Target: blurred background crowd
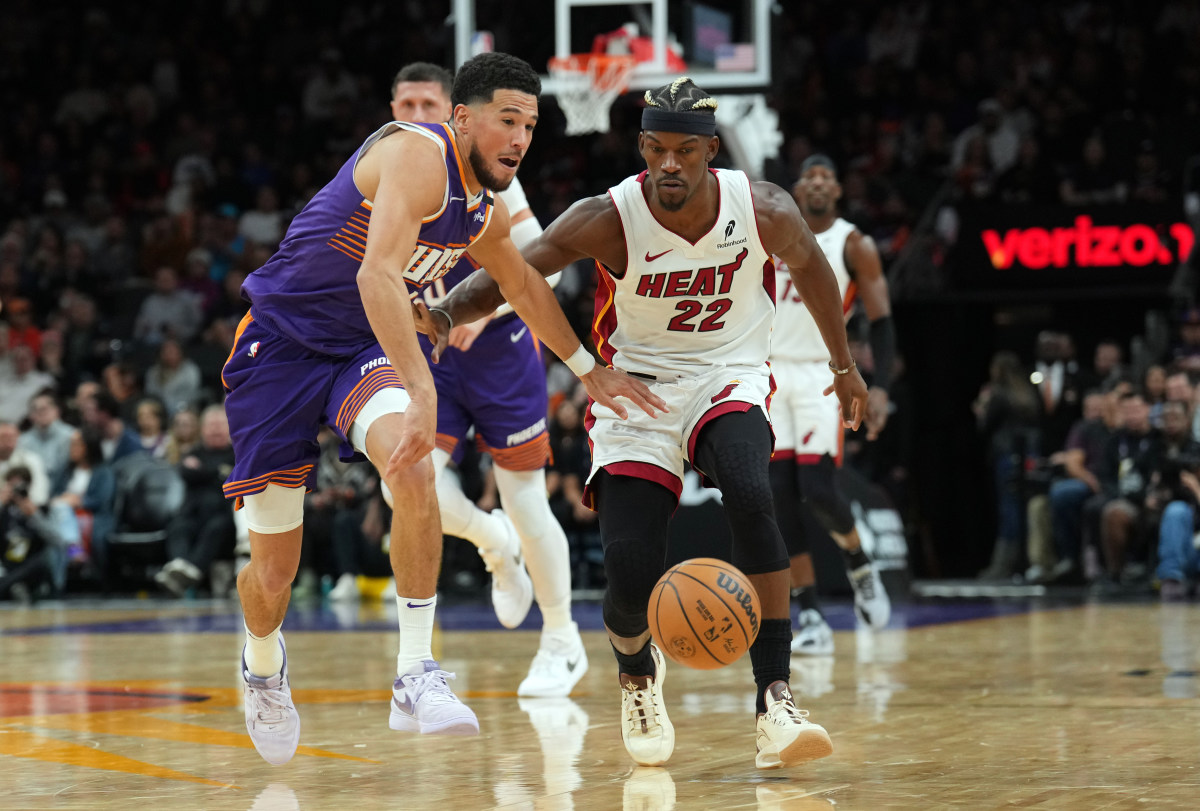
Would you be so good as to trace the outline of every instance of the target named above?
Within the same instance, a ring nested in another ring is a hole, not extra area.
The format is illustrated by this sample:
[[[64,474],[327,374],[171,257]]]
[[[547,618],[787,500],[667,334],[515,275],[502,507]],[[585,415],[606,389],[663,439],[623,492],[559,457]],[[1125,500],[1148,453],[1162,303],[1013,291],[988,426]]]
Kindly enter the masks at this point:
[[[981,202],[1016,207],[1172,206],[1184,218],[1200,111],[1200,1],[1075,0],[942,3],[819,0],[778,6],[773,17],[773,80],[765,92],[786,140],[765,177],[790,188],[805,157],[823,151],[840,163],[842,215],[877,240],[893,290],[902,355],[892,394],[892,422],[876,444],[850,437],[847,461],[886,490],[904,517],[914,574],[1081,583],[1106,591],[1186,584],[1196,565],[1192,543],[1200,419],[1194,404],[1200,371],[1200,321],[1187,280],[1128,298],[1103,289],[1060,303],[970,300],[956,292],[953,253],[965,208]],[[247,304],[239,295],[241,281],[272,254],[292,217],[387,116],[391,78],[404,62],[452,63],[448,4],[402,0],[310,5],[251,0],[184,6],[111,6],[11,0],[0,45],[0,485],[0,598],[121,589],[139,579],[169,593],[228,592],[239,538],[238,523],[219,490],[232,462],[219,373]],[[316,490],[309,495],[301,590],[351,594],[350,578],[386,574],[386,516],[371,469],[342,465],[328,442]],[[598,194],[639,168],[636,94],[617,99],[607,134],[568,138],[551,96],[520,175],[534,212],[545,225],[579,197]],[[577,503],[589,462],[581,421],[582,393],[562,366],[548,357],[554,463],[548,480],[556,514],[569,532],[577,588],[602,584],[594,517]],[[552,19],[481,0],[497,45],[542,69],[550,53]],[[593,288],[588,267],[569,272],[557,292],[579,335],[589,333]],[[486,577],[476,555],[449,540],[443,587],[471,591]],[[469,494],[487,508],[496,502],[485,456],[469,455],[460,471]],[[870,371],[869,349],[857,318],[849,324],[860,366]]]

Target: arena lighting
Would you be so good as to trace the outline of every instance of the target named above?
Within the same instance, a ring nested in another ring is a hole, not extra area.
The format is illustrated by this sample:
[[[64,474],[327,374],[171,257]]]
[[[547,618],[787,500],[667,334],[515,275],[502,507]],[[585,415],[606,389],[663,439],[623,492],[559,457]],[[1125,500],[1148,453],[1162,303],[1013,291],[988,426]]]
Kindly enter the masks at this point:
[[[1002,235],[997,229],[983,229],[979,235],[994,268],[1004,270],[1017,266],[1030,270],[1130,266],[1137,267],[1173,265],[1186,260],[1196,239],[1192,227],[1180,222],[1165,227],[1174,246],[1160,237],[1162,227],[1141,223],[1122,225],[1094,225],[1091,216],[1082,215],[1075,218],[1073,226],[1048,228],[1036,227],[1007,229]]]

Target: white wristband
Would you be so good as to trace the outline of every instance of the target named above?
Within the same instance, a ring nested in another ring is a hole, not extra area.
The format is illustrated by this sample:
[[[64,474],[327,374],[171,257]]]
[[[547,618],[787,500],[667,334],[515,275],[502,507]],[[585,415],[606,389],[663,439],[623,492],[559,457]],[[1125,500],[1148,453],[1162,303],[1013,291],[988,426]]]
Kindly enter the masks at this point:
[[[596,361],[592,354],[581,344],[579,347],[568,359],[563,360],[568,367],[577,377],[581,378],[592,371],[596,365]]]

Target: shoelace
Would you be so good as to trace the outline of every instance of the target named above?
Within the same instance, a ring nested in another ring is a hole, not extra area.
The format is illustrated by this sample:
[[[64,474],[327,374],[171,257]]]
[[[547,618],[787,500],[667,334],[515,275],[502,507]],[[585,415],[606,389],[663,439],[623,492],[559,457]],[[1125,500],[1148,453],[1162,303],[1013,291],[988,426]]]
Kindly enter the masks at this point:
[[[449,687],[446,680],[456,678],[456,674],[447,672],[439,669],[411,677],[410,681],[404,686],[410,693],[413,708],[428,694],[430,703],[445,703],[457,701]]]
[[[624,707],[626,715],[626,721],[632,731],[636,731],[638,727],[644,725],[647,732],[658,726],[656,711],[653,700],[652,688],[629,691],[624,689],[625,697]]]
[[[807,723],[809,712],[796,707],[793,702],[786,700],[782,700],[775,703],[767,714],[773,724],[784,726],[791,722],[802,723]],[[779,719],[779,715],[787,716],[783,719]]]
[[[249,692],[254,704],[254,714],[257,720],[265,724],[274,724],[282,722],[288,709],[289,697],[282,687],[277,688],[261,687],[252,687]]]
[[[856,582],[864,600],[872,600],[875,598],[874,587],[874,579],[871,575],[871,570],[867,568],[864,573],[855,577]]]

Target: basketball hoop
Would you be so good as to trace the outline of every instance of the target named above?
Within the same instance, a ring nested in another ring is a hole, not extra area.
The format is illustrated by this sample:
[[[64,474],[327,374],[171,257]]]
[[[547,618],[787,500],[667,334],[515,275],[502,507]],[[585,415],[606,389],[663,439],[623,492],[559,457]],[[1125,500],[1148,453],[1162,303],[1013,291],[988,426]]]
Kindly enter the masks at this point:
[[[616,97],[626,90],[636,61],[629,55],[574,54],[564,57],[552,57],[548,64],[549,73],[557,83],[556,97],[567,119],[566,135],[573,135],[608,131],[610,127],[609,111]]]

